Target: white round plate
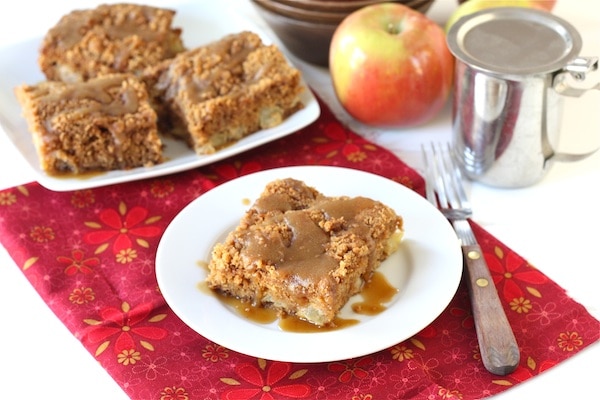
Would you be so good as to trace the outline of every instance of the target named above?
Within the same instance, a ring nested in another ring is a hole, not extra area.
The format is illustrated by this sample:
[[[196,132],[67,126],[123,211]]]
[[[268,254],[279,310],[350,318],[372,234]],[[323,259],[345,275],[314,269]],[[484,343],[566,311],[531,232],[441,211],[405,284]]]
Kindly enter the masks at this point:
[[[248,355],[272,360],[292,362],[325,362],[352,358],[376,352],[408,339],[431,323],[446,307],[456,292],[462,272],[462,256],[458,240],[451,226],[438,210],[415,192],[389,179],[369,173],[341,167],[301,166],[273,169],[247,175],[220,185],[193,201],[177,215],[167,228],[158,247],[156,261],[156,274],[160,289],[170,307],[188,326],[206,338],[229,349]],[[376,316],[355,315],[349,306],[341,310],[341,317],[360,319],[359,323],[343,329],[313,333],[297,333],[282,330],[277,323],[262,324],[246,319],[200,287],[206,276],[206,270],[200,265],[208,263],[213,246],[238,224],[241,217],[270,181],[290,177],[300,180],[329,196],[345,195],[370,197],[392,207],[404,220],[405,235],[400,248],[378,268],[398,291],[385,310]]]

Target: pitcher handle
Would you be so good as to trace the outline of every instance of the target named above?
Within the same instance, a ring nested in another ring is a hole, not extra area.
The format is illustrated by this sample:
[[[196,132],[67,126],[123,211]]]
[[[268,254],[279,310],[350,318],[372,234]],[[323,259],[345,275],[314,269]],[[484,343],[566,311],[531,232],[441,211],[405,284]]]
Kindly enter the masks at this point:
[[[599,65],[599,57],[577,57],[566,65],[561,71],[554,76],[553,83],[554,90],[560,94],[574,97],[578,97],[589,90],[600,90],[600,77],[595,82],[587,76],[589,73],[598,71]],[[590,84],[590,81],[592,81],[590,86],[586,87],[580,87],[579,84],[584,83]],[[577,84],[573,86],[573,80]]]
[[[560,72],[556,74],[553,80],[553,87],[559,94],[574,97],[578,97],[589,90],[600,90],[600,79],[588,87],[577,87],[572,85],[570,81],[574,81],[578,83],[589,81],[588,73],[598,71],[599,65],[599,57],[578,57],[573,60]],[[577,154],[567,153],[556,153],[550,144],[545,125],[542,128],[542,149],[544,156],[544,167],[549,161],[568,162],[573,162],[582,160],[596,153],[600,148],[584,153]],[[546,110],[545,99],[544,98],[543,111],[545,116]],[[545,117],[543,123],[545,124]]]
[[[600,148],[600,147],[588,152],[584,153],[565,153],[561,152],[557,153],[552,149],[547,141],[547,137],[545,134],[543,137],[543,148],[545,148],[544,164],[544,168],[546,167],[548,162],[552,161],[561,162],[574,162],[582,160],[596,153]]]

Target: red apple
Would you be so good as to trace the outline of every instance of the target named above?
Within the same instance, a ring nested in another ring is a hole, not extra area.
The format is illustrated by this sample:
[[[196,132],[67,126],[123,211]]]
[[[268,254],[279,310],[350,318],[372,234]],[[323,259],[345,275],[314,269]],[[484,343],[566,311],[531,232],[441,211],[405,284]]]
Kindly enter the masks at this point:
[[[378,3],[358,10],[346,17],[335,31],[330,47],[329,60],[330,73],[337,97],[349,114],[359,121],[374,126],[405,127],[423,124],[436,115],[446,103],[452,85],[454,60],[447,47],[445,34],[442,28],[423,14],[399,3]]]
[[[447,22],[445,27],[446,33],[456,21],[462,17],[484,9],[496,7],[521,7],[541,9],[549,12],[553,10],[557,0],[469,0],[464,2],[452,13]]]

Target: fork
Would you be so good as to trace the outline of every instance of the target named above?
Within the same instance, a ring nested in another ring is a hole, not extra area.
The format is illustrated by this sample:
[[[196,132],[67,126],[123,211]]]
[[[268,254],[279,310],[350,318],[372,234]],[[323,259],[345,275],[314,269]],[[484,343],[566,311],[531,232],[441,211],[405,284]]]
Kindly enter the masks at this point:
[[[482,360],[486,370],[497,375],[506,375],[515,370],[519,363],[520,357],[519,348],[501,303],[489,270],[480,247],[467,220],[472,216],[472,208],[464,190],[461,172],[454,160],[449,144],[445,150],[441,144],[436,145],[432,143],[428,152],[423,144],[422,151],[426,174],[426,195],[428,200],[441,211],[452,224],[461,244],[474,321]]]

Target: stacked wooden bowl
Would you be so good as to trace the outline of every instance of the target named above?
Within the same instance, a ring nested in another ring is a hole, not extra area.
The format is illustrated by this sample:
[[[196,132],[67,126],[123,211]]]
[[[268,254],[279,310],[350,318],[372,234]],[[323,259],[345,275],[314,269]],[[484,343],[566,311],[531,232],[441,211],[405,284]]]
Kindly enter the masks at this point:
[[[361,8],[377,3],[385,2],[378,0],[252,0],[259,13],[287,49],[297,57],[307,62],[327,67],[329,48],[332,36],[340,22],[349,14]],[[434,0],[403,0],[391,2],[400,3],[425,14]]]

